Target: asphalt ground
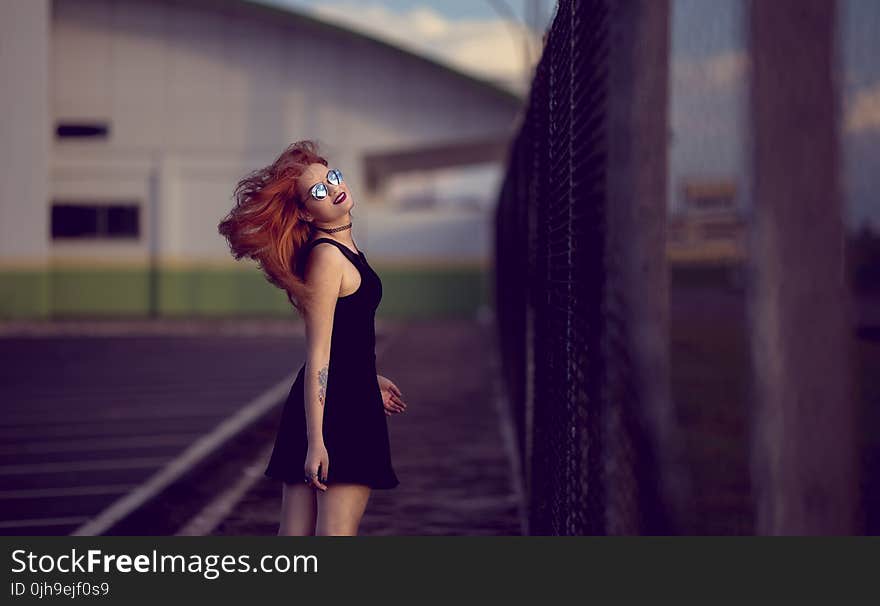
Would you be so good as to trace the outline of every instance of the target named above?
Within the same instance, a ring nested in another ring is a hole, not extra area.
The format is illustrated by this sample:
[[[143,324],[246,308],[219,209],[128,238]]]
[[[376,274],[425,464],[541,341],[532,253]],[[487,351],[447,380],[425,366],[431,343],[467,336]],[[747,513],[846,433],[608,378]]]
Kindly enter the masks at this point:
[[[394,328],[385,347],[377,352],[377,370],[399,385],[409,408],[403,413],[387,417],[393,463],[401,485],[391,490],[372,490],[358,534],[362,535],[521,535],[519,500],[511,466],[511,451],[504,432],[504,416],[499,408],[497,374],[498,367],[494,329],[486,322],[450,319],[408,321]],[[283,485],[277,481],[261,476],[267,454],[257,455],[253,467],[255,482],[212,533],[222,535],[264,535],[277,533]],[[264,435],[267,442],[274,438],[274,426]]]
[[[274,321],[174,320],[74,320],[51,322],[8,322],[0,325],[4,416],[0,421],[0,534],[276,534],[281,484],[262,475],[281,410],[280,405],[303,359],[304,341],[300,324]],[[410,406],[406,413],[388,418],[393,460],[402,485],[391,491],[374,491],[360,534],[519,534],[520,515],[498,408],[497,360],[493,329],[486,321],[454,320],[377,321],[377,367],[401,387]],[[206,451],[204,442],[262,397],[264,411]]]
[[[301,324],[271,320],[93,320],[0,322],[0,377],[3,416],[0,420],[0,534],[70,534],[89,526],[181,462],[191,465],[154,497],[121,516],[106,534],[276,534],[282,485],[262,475],[281,410],[279,393],[285,396],[304,355]],[[466,319],[377,321],[377,367],[400,386],[410,407],[406,413],[388,418],[393,460],[401,485],[391,491],[374,490],[361,525],[361,534],[520,534],[522,514],[499,395],[496,343],[490,323]],[[751,534],[754,522],[749,475],[745,384],[749,370],[742,297],[712,288],[672,291],[672,391],[684,429],[688,464],[696,490],[695,517],[685,532],[689,534]],[[862,415],[862,493],[867,534],[876,534],[880,525],[880,398],[876,378],[880,372],[880,298],[861,298],[855,334]],[[265,412],[197,461],[184,456],[261,400]]]
[[[8,535],[69,535],[146,485],[171,466],[185,470],[184,452],[192,454],[194,445],[209,446],[204,440],[273,386],[279,391],[290,372],[295,373],[303,358],[302,328],[290,322],[201,322],[99,321],[7,322],[0,325],[0,384],[2,388],[2,415],[0,419],[0,533]]]

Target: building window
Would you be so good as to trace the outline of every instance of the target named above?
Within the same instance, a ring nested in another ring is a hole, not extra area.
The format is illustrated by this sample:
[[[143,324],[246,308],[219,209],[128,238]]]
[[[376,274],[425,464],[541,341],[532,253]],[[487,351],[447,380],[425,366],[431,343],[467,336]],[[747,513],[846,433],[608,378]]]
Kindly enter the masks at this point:
[[[740,230],[738,225],[734,223],[707,223],[702,226],[703,236],[708,240],[733,240],[738,237]]]
[[[126,202],[94,204],[74,202],[54,202],[51,211],[51,227],[52,239],[138,239],[140,235],[140,204],[136,202]]]
[[[109,136],[109,125],[104,122],[58,122],[56,126],[56,138],[63,139],[73,138],[82,139],[107,139]]]

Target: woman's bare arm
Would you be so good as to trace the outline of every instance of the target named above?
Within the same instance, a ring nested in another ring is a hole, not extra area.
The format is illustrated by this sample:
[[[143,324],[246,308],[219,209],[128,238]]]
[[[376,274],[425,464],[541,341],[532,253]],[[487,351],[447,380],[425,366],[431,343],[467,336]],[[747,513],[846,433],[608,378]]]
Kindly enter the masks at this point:
[[[344,256],[334,245],[327,243],[320,243],[314,246],[308,257],[305,272],[306,281],[314,287],[314,294],[304,313],[306,341],[306,360],[304,380],[305,394],[305,409],[309,444],[323,445],[323,435],[322,431],[324,406],[329,375],[329,363],[334,313],[342,281]]]

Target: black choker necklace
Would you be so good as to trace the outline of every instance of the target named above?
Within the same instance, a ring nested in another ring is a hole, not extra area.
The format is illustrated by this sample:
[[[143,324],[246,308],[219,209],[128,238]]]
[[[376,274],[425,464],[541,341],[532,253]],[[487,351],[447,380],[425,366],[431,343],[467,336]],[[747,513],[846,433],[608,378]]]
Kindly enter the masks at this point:
[[[350,222],[349,224],[342,226],[334,228],[327,229],[316,226],[313,226],[314,228],[322,231],[328,233],[332,233],[351,228],[353,224]]]

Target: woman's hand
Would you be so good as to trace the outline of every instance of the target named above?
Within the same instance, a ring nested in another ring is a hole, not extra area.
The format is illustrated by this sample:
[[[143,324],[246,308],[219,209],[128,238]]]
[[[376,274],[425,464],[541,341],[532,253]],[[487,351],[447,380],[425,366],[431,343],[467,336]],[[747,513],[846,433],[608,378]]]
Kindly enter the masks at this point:
[[[407,406],[402,397],[402,393],[396,385],[389,379],[381,375],[377,375],[377,379],[382,395],[384,409],[386,415],[391,416],[392,414],[404,412]]]
[[[329,464],[329,455],[323,442],[314,444],[310,442],[308,448],[307,454],[304,466],[305,473],[304,482],[309,485],[323,490],[327,489],[326,483]]]

